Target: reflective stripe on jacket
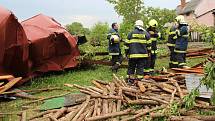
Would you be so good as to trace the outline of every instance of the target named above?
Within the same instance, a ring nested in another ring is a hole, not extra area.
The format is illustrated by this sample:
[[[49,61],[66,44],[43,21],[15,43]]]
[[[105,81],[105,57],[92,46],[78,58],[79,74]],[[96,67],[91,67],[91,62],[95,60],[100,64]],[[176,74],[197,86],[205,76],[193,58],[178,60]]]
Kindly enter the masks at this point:
[[[148,45],[148,40],[150,39],[150,35],[144,30],[140,30],[142,29],[135,28],[134,31],[130,32],[128,35],[128,37],[126,41],[125,40],[126,47],[127,45],[129,49],[128,50],[128,57],[131,58],[146,58],[148,57],[148,53],[147,49]]]
[[[108,34],[107,37],[108,41],[109,45],[108,43],[109,46],[108,47],[109,55],[120,55],[121,53],[120,45],[120,41],[118,42],[113,42],[115,41],[111,39],[112,34],[113,35],[117,35],[120,39],[120,37],[117,30],[111,29]]]

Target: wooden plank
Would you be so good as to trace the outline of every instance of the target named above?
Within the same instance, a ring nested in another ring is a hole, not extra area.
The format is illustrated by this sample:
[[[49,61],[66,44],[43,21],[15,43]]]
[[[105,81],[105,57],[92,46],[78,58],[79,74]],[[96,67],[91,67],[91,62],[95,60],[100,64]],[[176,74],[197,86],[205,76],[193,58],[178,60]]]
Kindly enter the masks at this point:
[[[3,88],[0,89],[0,94],[6,91],[12,87],[22,79],[22,77],[17,77],[19,78],[15,78],[9,82],[5,85],[4,84]]]
[[[172,68],[172,70],[179,72],[193,73],[196,73],[203,74],[203,70],[201,69],[202,70],[198,69],[194,70],[196,69],[184,69],[176,68]]]
[[[0,82],[0,88],[4,83],[5,82]]]
[[[15,77],[12,75],[3,75],[5,76],[0,76],[0,80],[5,80],[10,79]]]

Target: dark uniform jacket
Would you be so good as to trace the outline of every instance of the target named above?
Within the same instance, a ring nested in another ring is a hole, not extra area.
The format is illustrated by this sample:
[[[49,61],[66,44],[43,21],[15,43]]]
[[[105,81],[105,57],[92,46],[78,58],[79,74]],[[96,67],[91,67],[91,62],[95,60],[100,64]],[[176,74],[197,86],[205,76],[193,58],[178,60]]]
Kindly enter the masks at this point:
[[[157,53],[157,44],[158,38],[160,38],[159,32],[156,30],[152,30],[150,26],[147,30],[147,31],[150,35],[151,38],[150,39],[149,44],[152,46],[148,48],[150,50],[152,50],[150,51],[154,54]]]
[[[128,35],[126,42],[125,41],[126,47],[127,45],[129,49],[128,50],[128,57],[131,58],[146,58],[148,57],[148,53],[147,49],[148,45],[147,41],[150,39],[150,34],[149,36],[148,32],[141,28],[135,27],[134,31],[130,32]]]
[[[167,46],[168,46],[171,47],[169,46],[175,47],[175,43],[177,38],[176,33],[176,29],[178,29],[174,26],[173,25],[170,29],[169,34],[168,32],[169,37],[168,35],[168,41]]]
[[[177,37],[176,41],[175,45],[176,44],[175,48],[175,52],[180,53],[186,53],[186,52],[188,45],[188,39],[189,35],[188,26],[187,24],[180,24],[177,31],[176,30]]]
[[[108,45],[109,55],[120,55],[121,54],[120,43],[120,42],[121,41],[120,39],[120,37],[118,31],[114,29],[111,29],[109,32],[107,37],[108,41],[109,45],[108,43],[109,47]],[[115,41],[114,39],[111,39],[112,34],[113,35],[117,35],[119,37],[119,41]]]

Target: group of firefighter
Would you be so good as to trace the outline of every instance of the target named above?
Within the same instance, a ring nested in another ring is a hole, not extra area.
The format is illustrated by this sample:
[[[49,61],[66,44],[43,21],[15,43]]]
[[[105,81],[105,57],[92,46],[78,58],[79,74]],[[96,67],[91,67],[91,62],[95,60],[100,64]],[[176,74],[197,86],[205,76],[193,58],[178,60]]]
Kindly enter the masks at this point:
[[[144,76],[153,74],[158,51],[157,45],[158,41],[162,36],[158,30],[158,23],[155,19],[149,20],[149,22],[145,30],[144,28],[144,24],[142,20],[137,20],[135,23],[134,30],[128,34],[126,40],[122,40],[118,32],[119,27],[117,23],[112,23],[112,28],[109,32],[107,38],[109,41],[109,55],[111,55],[112,68],[111,68],[113,72],[117,72],[123,60],[123,57],[120,46],[120,43],[123,42],[125,47],[125,54],[128,59],[127,82],[133,84],[135,80],[140,81],[145,78]],[[185,21],[184,16],[179,15],[175,19],[170,27],[168,27],[168,41],[167,45],[169,48],[170,53],[170,57],[169,68],[188,68],[186,65],[186,53],[188,45],[189,29],[188,25]]]

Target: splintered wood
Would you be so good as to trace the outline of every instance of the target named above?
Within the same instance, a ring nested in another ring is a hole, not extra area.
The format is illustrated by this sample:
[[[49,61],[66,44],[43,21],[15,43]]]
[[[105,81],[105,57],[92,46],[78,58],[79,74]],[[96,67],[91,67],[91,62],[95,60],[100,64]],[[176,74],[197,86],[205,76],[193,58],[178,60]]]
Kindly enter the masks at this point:
[[[167,117],[170,121],[183,119],[185,117],[174,117],[166,112],[171,112],[170,110],[171,104],[178,103],[182,108],[179,110],[184,110],[181,115],[185,114],[186,118],[192,117],[191,118],[196,120],[204,118],[191,115],[188,115],[189,110],[185,110],[182,106],[183,104],[183,98],[187,93],[185,84],[184,77],[179,76],[174,74],[168,74],[160,76],[150,77],[146,80],[142,80],[141,82],[138,82],[136,86],[129,86],[124,80],[119,78],[115,74],[112,82],[106,82],[99,80],[93,80],[91,84],[95,86],[90,86],[86,87],[75,84],[65,84],[65,86],[79,89],[81,93],[86,94],[86,98],[84,102],[78,105],[71,107],[64,107],[60,109],[47,111],[30,118],[27,120],[37,120],[47,118],[48,120],[69,121],[106,121],[104,120],[113,121],[129,121],[140,120],[147,116],[152,118]],[[196,108],[210,109],[211,107],[205,102],[200,100],[196,100]],[[195,113],[191,113],[196,114],[194,109],[191,110]],[[209,118],[214,118],[213,116]]]

